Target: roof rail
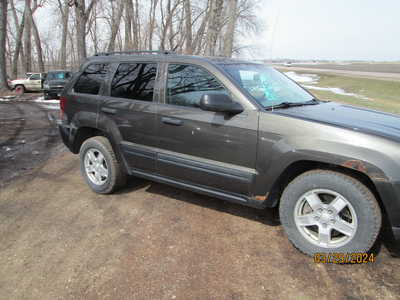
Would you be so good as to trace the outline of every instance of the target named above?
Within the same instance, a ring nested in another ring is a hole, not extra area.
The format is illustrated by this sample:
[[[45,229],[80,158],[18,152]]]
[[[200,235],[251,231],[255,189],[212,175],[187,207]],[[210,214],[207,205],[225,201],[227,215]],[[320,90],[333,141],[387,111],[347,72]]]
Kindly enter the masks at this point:
[[[108,52],[102,52],[94,54],[94,56],[101,56],[120,55],[128,55],[153,54],[157,55],[158,54],[166,55],[171,54],[175,54],[175,52],[173,51],[165,50],[161,51],[157,51],[143,50],[145,51],[138,50],[132,51],[134,50],[130,51],[126,51]]]

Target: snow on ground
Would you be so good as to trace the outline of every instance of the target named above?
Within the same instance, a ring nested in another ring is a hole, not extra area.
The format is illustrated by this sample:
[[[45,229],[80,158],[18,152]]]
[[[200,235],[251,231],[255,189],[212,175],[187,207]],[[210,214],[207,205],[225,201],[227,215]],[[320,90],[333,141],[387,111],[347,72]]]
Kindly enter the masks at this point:
[[[317,83],[319,79],[319,76],[315,74],[299,74],[293,71],[288,71],[290,72],[285,72],[285,76],[286,75],[293,80],[299,83]]]
[[[370,99],[364,96],[353,93],[346,92],[346,91],[340,88],[333,87],[320,87],[309,85],[304,85],[302,86],[308,89],[318,90],[325,91],[329,91],[339,95],[350,96],[355,97],[366,100],[368,100]]]
[[[50,105],[44,104],[40,104],[40,106],[46,109],[53,110],[59,110],[60,108],[59,104],[48,104]]]
[[[314,74],[299,74],[293,71],[289,71],[291,72],[285,72],[286,75],[293,80],[299,83],[304,87],[307,89],[319,90],[324,91],[328,91],[339,95],[350,96],[365,100],[370,100],[369,98],[362,95],[357,94],[348,92],[340,88],[336,87],[320,87],[312,85],[318,83],[319,77],[318,75]]]
[[[33,100],[34,102],[45,103],[52,103],[59,104],[59,100],[55,99],[49,100],[45,100],[43,96],[39,97],[37,99]]]

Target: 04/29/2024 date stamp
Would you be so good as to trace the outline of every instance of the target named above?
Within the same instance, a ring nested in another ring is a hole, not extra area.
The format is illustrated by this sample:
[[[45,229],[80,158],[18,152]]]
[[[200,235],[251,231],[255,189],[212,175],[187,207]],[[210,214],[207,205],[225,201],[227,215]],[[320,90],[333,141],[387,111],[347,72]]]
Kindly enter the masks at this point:
[[[374,263],[376,259],[375,255],[372,253],[343,253],[337,252],[339,253],[315,253],[314,256],[314,263],[335,264],[359,264]]]

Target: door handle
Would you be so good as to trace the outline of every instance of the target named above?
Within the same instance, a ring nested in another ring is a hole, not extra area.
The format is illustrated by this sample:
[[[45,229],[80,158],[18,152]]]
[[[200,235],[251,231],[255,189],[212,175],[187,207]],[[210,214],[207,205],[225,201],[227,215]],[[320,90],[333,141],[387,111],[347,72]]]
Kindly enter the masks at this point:
[[[162,119],[161,119],[163,123],[172,125],[177,126],[179,126],[183,124],[183,121],[178,119],[166,117],[162,117]]]
[[[101,110],[102,111],[106,113],[112,114],[116,114],[117,110],[112,108],[102,107]]]

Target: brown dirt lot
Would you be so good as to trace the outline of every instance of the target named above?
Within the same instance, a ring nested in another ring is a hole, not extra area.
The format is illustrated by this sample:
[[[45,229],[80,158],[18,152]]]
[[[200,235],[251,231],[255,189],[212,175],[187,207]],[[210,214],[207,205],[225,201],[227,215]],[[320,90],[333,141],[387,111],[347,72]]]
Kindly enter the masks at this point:
[[[273,210],[261,211],[239,206],[164,185],[132,178],[128,187],[116,194],[105,196],[92,193],[80,176],[78,158],[70,153],[65,152],[52,158],[30,175],[15,180],[0,190],[0,299],[225,299],[286,299],[290,298],[309,299],[384,299],[398,298],[400,291],[400,261],[390,256],[384,248],[380,253],[376,263],[364,265],[327,265],[315,264],[312,259],[301,254],[290,245],[281,228],[274,220]]]

